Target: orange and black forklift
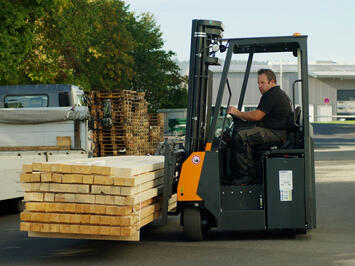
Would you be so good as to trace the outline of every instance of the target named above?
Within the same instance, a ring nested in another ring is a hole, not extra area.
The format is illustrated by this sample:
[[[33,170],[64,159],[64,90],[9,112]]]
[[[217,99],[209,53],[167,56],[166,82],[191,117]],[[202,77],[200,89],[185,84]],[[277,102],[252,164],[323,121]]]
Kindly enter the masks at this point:
[[[219,230],[252,231],[256,230],[261,231],[285,230],[297,233],[304,233],[308,230],[316,227],[314,161],[312,131],[309,119],[307,52],[307,36],[294,36],[222,39],[224,27],[221,22],[208,20],[193,20],[192,24],[186,133],[185,146],[180,150],[171,150],[166,145],[165,154],[165,179],[169,187],[165,185],[164,198],[177,191],[178,206],[176,212],[170,214],[180,214],[184,235],[187,240],[202,240],[208,230],[212,228]],[[230,126],[226,126],[226,116],[223,121],[222,134],[216,134],[217,121],[221,109],[223,95],[227,87],[229,95],[227,106],[228,108],[233,91],[228,80],[228,73],[233,55],[247,54],[248,58],[238,102],[238,110],[242,108],[254,54],[276,52],[290,53],[298,58],[299,70],[299,78],[293,82],[293,112],[290,118],[287,141],[280,146],[267,146],[259,147],[253,152],[258,170],[258,183],[251,185],[230,185],[224,181],[230,172],[231,158],[231,135],[234,128],[241,125],[235,116]],[[213,84],[210,66],[223,64],[217,55],[226,53],[223,68],[215,103],[212,103]],[[296,87],[300,88],[301,101],[295,109],[295,93]],[[167,203],[162,207],[167,209]]]

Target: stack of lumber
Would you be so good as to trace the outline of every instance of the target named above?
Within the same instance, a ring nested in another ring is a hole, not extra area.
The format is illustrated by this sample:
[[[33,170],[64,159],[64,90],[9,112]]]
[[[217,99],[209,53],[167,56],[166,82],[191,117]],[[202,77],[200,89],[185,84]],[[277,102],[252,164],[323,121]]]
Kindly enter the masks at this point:
[[[29,232],[29,236],[68,238],[100,239],[115,240],[139,240],[139,229],[145,225],[159,218],[162,205],[162,197],[164,168],[164,156],[121,156],[116,157],[93,158],[74,161],[50,163],[34,163],[27,165],[23,165],[23,172],[20,177],[24,192],[25,211],[20,214],[21,219],[20,230]],[[176,194],[169,200],[169,210],[176,208]]]
[[[148,114],[148,104],[144,97],[146,93],[126,90],[118,92],[91,92],[89,96],[91,104],[90,108],[91,116],[94,121],[94,141],[95,145],[94,156],[130,155],[140,155],[153,154],[158,143],[163,141],[163,117],[160,115],[152,115]],[[101,122],[104,117],[103,104],[104,100],[111,100],[111,105],[113,126],[109,129],[102,126]]]

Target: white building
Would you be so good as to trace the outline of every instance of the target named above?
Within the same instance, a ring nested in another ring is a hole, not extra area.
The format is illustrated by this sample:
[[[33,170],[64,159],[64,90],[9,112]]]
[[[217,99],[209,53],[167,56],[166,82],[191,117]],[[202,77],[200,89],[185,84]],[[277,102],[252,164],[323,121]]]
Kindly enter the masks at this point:
[[[344,118],[338,116],[355,116],[355,64],[341,64],[333,62],[318,62],[309,64],[309,83],[310,121],[329,121]],[[267,68],[271,69],[275,72],[277,79],[277,83],[285,90],[292,100],[293,96],[292,89],[293,82],[298,79],[297,64],[289,64],[277,62],[277,63],[258,64],[252,65],[251,71],[244,100],[244,106],[243,110],[247,111],[256,107],[259,101],[261,96],[257,86],[257,71],[261,68]],[[237,106],[242,85],[246,64],[231,64],[228,77],[232,92],[231,105]],[[222,68],[213,68],[213,85],[214,91],[213,98],[213,102],[215,102],[222,70]],[[300,95],[298,86],[296,84],[295,99],[296,106],[299,102]],[[228,93],[227,88],[224,93],[223,105],[227,105]]]

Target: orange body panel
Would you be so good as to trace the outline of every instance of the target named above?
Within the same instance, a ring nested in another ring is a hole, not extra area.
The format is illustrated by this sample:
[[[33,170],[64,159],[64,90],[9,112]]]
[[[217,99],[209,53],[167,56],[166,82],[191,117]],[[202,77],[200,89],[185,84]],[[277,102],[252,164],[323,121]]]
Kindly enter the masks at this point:
[[[205,151],[211,151],[212,145],[213,144],[209,142],[207,143],[206,144]]]
[[[202,199],[197,195],[197,191],[201,173],[202,168],[205,156],[205,152],[194,152],[186,159],[182,166],[180,177],[177,189],[178,201],[202,201]]]

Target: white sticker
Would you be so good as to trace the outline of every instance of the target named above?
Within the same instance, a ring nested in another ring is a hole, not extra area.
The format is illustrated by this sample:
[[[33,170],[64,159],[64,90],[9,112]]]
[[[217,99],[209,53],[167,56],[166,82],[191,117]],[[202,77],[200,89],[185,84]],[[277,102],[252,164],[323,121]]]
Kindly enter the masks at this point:
[[[287,190],[289,191],[280,191],[280,201],[292,201],[292,190]]]
[[[293,190],[293,175],[291,170],[283,170],[279,171],[279,190],[282,191],[286,191]]]
[[[292,201],[293,180],[293,174],[291,170],[282,170],[280,171],[279,172],[279,183],[280,197],[280,201]]]

